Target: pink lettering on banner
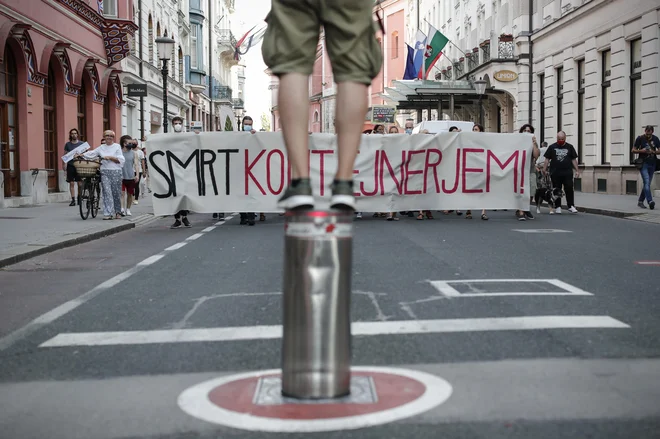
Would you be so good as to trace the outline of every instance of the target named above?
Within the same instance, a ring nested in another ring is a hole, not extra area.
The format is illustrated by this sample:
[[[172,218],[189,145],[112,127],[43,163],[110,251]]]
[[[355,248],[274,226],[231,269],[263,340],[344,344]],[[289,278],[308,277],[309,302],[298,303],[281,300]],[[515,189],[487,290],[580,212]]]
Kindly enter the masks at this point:
[[[332,150],[312,150],[310,153],[319,155],[319,160],[320,172],[319,176],[320,182],[320,195],[325,197],[325,163],[324,156],[327,154],[332,154],[335,152]]]
[[[462,193],[483,193],[483,189],[467,189],[467,173],[482,173],[484,170],[480,168],[467,168],[467,154],[472,153],[482,153],[486,150],[483,149],[471,148],[464,148],[462,151],[462,160],[463,164],[462,181]]]
[[[380,167],[380,157],[381,151],[375,151],[374,172],[374,188],[372,191],[368,191],[365,189],[365,185],[363,181],[360,182],[360,192],[365,196],[373,196],[377,194],[379,189],[378,184],[378,179]]]
[[[266,178],[267,186],[271,194],[278,195],[281,193],[284,187],[284,180],[285,174],[284,170],[285,160],[283,152],[279,150],[272,150],[267,154],[266,165]],[[272,159],[273,155],[279,155],[279,165],[277,170],[279,171],[279,179],[280,179],[278,188],[275,190],[271,184],[272,168],[273,168]]]
[[[396,174],[385,151],[381,151],[380,159],[380,169],[379,173],[380,189],[381,195],[385,194],[384,174],[385,166],[386,166],[389,173],[390,177],[394,182],[398,193],[400,196],[402,193],[402,189],[404,181],[405,174],[403,165],[401,168],[401,173],[400,180],[396,178]],[[406,152],[402,152],[402,156],[404,156]]]
[[[520,193],[524,194],[525,175],[526,173],[526,152],[524,149],[522,152],[521,174]],[[514,180],[515,178],[515,173],[514,175]]]
[[[455,166],[454,179],[454,186],[449,190],[445,184],[447,180],[443,179],[442,182],[442,191],[447,194],[452,194],[456,192],[458,188],[461,164],[461,157],[460,152],[461,152],[460,148],[457,149]]]
[[[249,179],[251,179],[260,191],[262,195],[266,195],[265,191],[259,182],[254,175],[253,170],[257,163],[266,152],[266,150],[261,150],[256,157],[251,163],[249,160],[249,151],[247,148],[245,151],[245,195],[249,195]]]
[[[428,179],[428,174],[430,167],[432,170],[434,179],[435,187],[435,193],[440,193],[440,187],[437,168],[442,162],[442,152],[437,149],[427,149],[426,152],[426,156],[424,170],[424,187],[423,191],[426,195],[427,191]],[[432,163],[430,161],[431,154],[435,154],[438,160]]]
[[[518,173],[519,151],[514,151],[508,159],[503,163],[499,159],[495,154],[495,153],[489,150],[487,151],[486,164],[486,192],[490,192],[491,178],[491,160],[495,161],[501,170],[505,170],[509,164],[513,162],[513,171],[514,175],[513,182],[513,193],[518,192]]]
[[[425,170],[410,170],[410,166],[409,166],[413,156],[419,154],[424,154],[426,150],[420,150],[418,151],[408,151],[408,155],[405,164],[405,171],[406,177],[404,187],[404,193],[407,195],[417,195],[422,194],[422,190],[412,190],[408,189],[408,185],[411,175],[423,174]]]

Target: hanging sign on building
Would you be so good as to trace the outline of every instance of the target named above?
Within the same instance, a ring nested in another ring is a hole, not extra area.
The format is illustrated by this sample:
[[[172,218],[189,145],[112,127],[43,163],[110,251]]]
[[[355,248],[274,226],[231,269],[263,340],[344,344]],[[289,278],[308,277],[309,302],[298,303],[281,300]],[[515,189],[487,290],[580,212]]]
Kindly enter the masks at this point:
[[[145,84],[127,84],[127,96],[132,97],[147,97],[147,85]]]
[[[518,79],[518,74],[515,72],[508,70],[503,70],[501,71],[495,72],[494,77],[497,81],[504,82],[510,82],[514,81]]]
[[[151,111],[150,114],[150,121],[151,125],[156,126],[160,126],[162,123],[161,113],[156,111]]]
[[[371,122],[374,123],[387,124],[391,124],[395,123],[396,107],[392,106],[374,106],[371,110]]]

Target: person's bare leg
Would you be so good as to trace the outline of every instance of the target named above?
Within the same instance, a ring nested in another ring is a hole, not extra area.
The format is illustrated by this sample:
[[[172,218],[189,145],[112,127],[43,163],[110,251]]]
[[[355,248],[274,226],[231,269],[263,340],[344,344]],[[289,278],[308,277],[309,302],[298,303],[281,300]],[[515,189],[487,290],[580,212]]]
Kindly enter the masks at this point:
[[[352,180],[355,160],[358,152],[361,141],[361,136],[364,123],[364,118],[368,108],[368,86],[363,84],[348,82],[343,82],[337,85],[338,92],[336,103],[336,124],[338,140],[338,167],[336,175],[336,180]]]
[[[289,73],[280,77],[278,97],[278,107],[284,140],[288,158],[292,166],[292,174],[297,179],[309,178],[308,161],[308,142],[309,138],[308,127],[309,99],[308,84],[308,76],[297,73]]]
[[[313,208],[314,201],[309,173],[309,154],[308,109],[309,105],[308,88],[308,76],[300,73],[288,73],[280,76],[278,106],[283,135],[288,157],[292,170],[292,181],[278,202],[278,207],[290,210]]]

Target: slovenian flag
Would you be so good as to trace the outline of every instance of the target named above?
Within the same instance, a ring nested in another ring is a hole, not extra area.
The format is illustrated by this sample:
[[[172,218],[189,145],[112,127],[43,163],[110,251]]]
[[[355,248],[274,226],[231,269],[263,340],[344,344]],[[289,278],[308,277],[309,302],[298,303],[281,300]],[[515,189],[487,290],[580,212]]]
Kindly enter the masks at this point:
[[[235,60],[240,60],[240,56],[244,55],[248,52],[251,47],[253,47],[263,40],[267,27],[267,25],[265,25],[255,31],[256,25],[251,29],[237,42],[235,50]]]
[[[427,39],[426,52],[424,58],[424,73],[423,78],[427,79],[433,67],[443,54],[443,50],[449,41],[448,38],[432,26],[430,26],[429,34]]]
[[[414,53],[413,57],[415,70],[417,73],[416,77],[421,79],[423,74],[424,57],[425,57],[427,37],[422,31],[418,30],[416,36],[416,41],[414,47]]]

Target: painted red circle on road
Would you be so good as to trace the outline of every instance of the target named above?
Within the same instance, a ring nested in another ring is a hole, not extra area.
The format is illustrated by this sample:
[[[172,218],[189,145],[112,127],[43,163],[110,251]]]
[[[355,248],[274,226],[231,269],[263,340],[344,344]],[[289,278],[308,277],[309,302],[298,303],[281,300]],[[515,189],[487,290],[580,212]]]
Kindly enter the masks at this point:
[[[274,405],[258,405],[254,403],[255,392],[260,378],[278,376],[270,375],[241,379],[223,384],[211,390],[208,394],[208,398],[211,403],[221,408],[243,414],[266,418],[299,420],[328,419],[362,415],[383,411],[401,406],[416,400],[426,392],[426,386],[421,382],[408,377],[380,372],[353,372],[352,376],[364,376],[369,377],[373,380],[378,400],[374,403],[315,403],[311,404],[289,403]]]

